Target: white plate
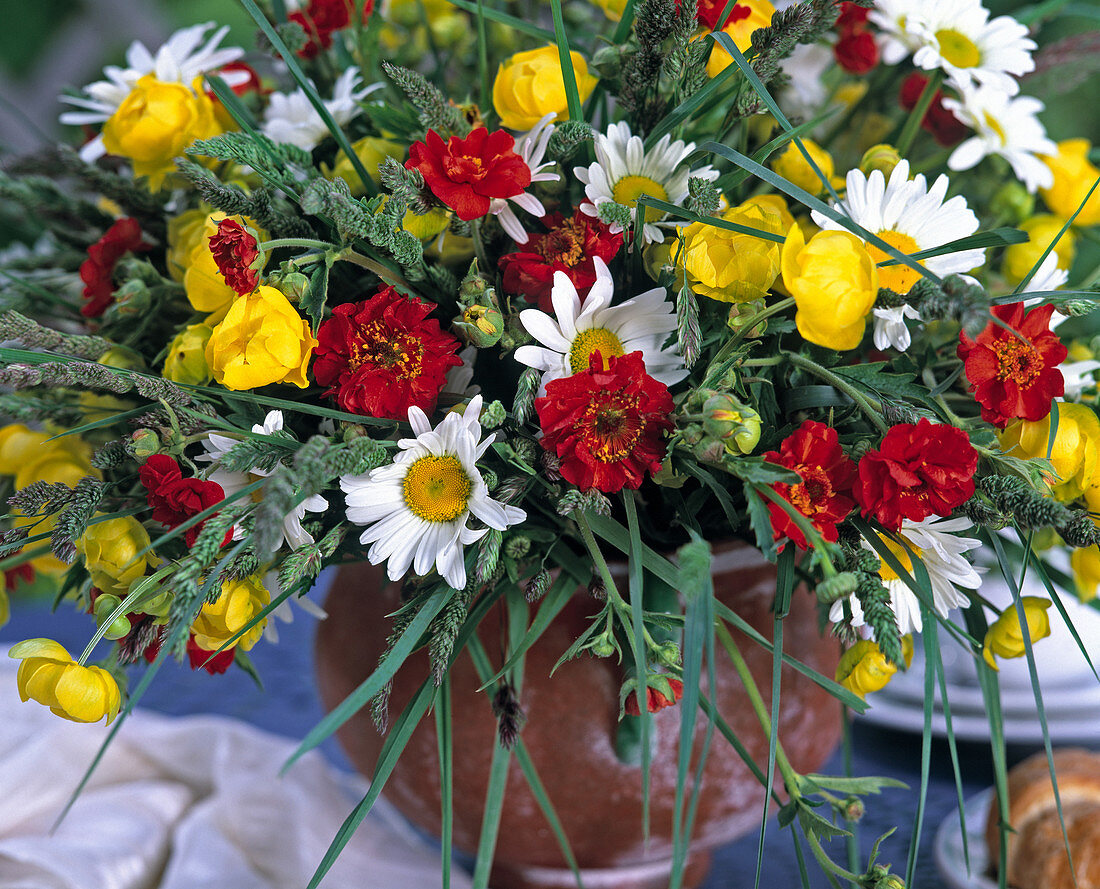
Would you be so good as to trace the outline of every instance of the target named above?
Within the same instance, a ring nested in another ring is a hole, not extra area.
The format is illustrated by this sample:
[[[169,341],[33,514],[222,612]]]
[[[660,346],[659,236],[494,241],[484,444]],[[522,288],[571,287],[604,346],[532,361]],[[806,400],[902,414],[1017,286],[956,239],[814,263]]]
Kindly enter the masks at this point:
[[[936,866],[949,889],[997,889],[997,881],[985,875],[990,863],[984,836],[986,821],[994,790],[990,788],[964,802],[970,868],[968,873],[963,842],[962,821],[958,810],[953,810],[940,825],[935,836],[933,853]]]

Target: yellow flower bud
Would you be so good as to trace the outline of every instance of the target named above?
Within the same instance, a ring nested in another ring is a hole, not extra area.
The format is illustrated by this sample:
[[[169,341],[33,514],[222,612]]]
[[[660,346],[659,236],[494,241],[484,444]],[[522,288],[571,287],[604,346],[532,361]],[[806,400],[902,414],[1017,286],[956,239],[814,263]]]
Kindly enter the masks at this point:
[[[25,702],[32,699],[50,708],[54,714],[75,722],[88,723],[97,722],[105,716],[107,725],[115,718],[120,707],[121,697],[117,683],[110,673],[96,666],[87,667],[77,664],[65,648],[55,641],[42,638],[35,638],[18,643],[9,650],[9,657],[21,660],[17,675],[17,686],[21,700]]]
[[[205,350],[212,333],[212,328],[205,324],[189,325],[179,332],[169,345],[162,373],[165,378],[173,382],[191,385],[207,385],[212,379],[212,374],[206,359]]]
[[[185,211],[169,219],[167,227],[167,264],[170,275],[175,280],[182,283],[192,252],[202,236],[207,221],[211,216],[209,207],[204,205],[205,209],[201,207]]]
[[[260,285],[255,292],[236,298],[223,320],[214,327],[205,349],[206,360],[216,381],[232,390],[247,390],[278,382],[292,383],[300,388],[307,388],[306,370],[313,350],[317,344],[308,322],[301,317],[281,292],[270,286]]]
[[[854,694],[862,698],[868,693],[880,690],[887,685],[897,671],[898,667],[886,659],[874,641],[867,639],[857,642],[844,652],[838,665],[835,677],[836,681]],[[902,654],[907,668],[911,663],[913,655],[913,645],[911,637],[907,635],[902,638]]]
[[[406,146],[396,142],[372,136],[366,136],[352,144],[352,148],[372,181],[376,186],[380,184],[379,165],[388,156],[402,161],[408,152]],[[351,161],[344,151],[340,150],[336,156],[333,167],[329,169],[323,168],[324,176],[329,179],[343,178],[354,196],[361,196],[366,192],[362,181]]]
[[[132,159],[135,175],[148,177],[150,190],[159,190],[166,175],[174,169],[174,158],[183,154],[192,143],[199,139],[209,138],[223,131],[215,115],[212,102],[203,90],[201,78],[197,78],[193,88],[177,82],[162,82],[150,73],[140,78],[134,88],[104,125],[102,133],[104,146],[109,153]]]
[[[405,212],[401,228],[423,241],[427,241],[439,235],[446,229],[450,222],[450,212],[443,208],[434,208],[423,214],[417,214],[410,210]]]
[[[1082,404],[1058,401],[1058,420],[1054,440],[1050,447],[1049,458],[1056,477],[1047,479],[1056,498],[1064,503],[1082,496],[1092,483],[1100,453],[1100,421],[1092,408]],[[1014,420],[999,434],[1001,448],[1006,454],[1023,459],[1048,459],[1051,419],[1049,415],[1040,421]]]
[[[820,193],[826,188],[821,179],[803,155],[796,144],[792,141],[780,152],[773,157],[770,163],[772,170],[794,185],[814,196]],[[830,154],[810,139],[802,138],[801,142],[806,151],[825,177],[832,181],[835,173],[835,165]]]
[[[1087,159],[1092,143],[1082,137],[1058,142],[1058,155],[1042,158],[1055,176],[1050,188],[1040,189],[1040,194],[1052,212],[1063,220],[1067,220],[1079,207],[1100,174],[1100,170]],[[1100,223],[1100,187],[1091,196],[1074,221],[1074,226],[1087,227]]]
[[[1002,271],[1006,279],[1011,283],[1017,283],[1023,280],[1039,260],[1045,250],[1058,235],[1065,222],[1052,214],[1041,214],[1025,221],[1018,226],[1029,235],[1029,240],[1023,243],[1013,244],[1006,248],[1003,256]],[[1057,267],[1067,271],[1072,264],[1075,254],[1076,237],[1072,229],[1066,231],[1058,241],[1052,253],[1057,257]]]
[[[900,155],[894,146],[887,144],[877,144],[868,149],[863,155],[859,164],[859,170],[868,176],[877,169],[888,180],[893,170],[897,166],[901,159]]]
[[[544,47],[517,53],[499,67],[493,87],[493,105],[505,128],[522,131],[529,130],[547,114],[556,114],[555,120],[565,119],[568,115],[566,91],[557,46],[549,45]],[[578,52],[569,52],[581,100],[585,101],[595,86],[597,78],[589,74],[585,59]]]
[[[768,27],[775,12],[775,7],[767,0],[738,0],[737,6],[742,9],[747,7],[750,11],[748,16],[729,23],[722,31],[729,36],[739,51],[745,53],[751,45],[751,37],[756,30]],[[715,41],[707,65],[708,76],[712,78],[717,76],[734,62],[732,55]]]
[[[864,334],[867,314],[871,311],[878,292],[878,273],[874,262],[860,239],[846,231],[820,231],[806,245],[800,228],[793,225],[780,252],[783,283],[797,303],[796,324],[801,335],[810,342],[836,350],[854,349],[858,346]]]
[[[150,545],[149,534],[139,521],[130,516],[123,516],[90,524],[84,534],[76,543],[76,548],[84,557],[86,566],[94,586],[103,592],[123,598],[127,595],[132,582],[144,576],[151,560],[156,558],[149,553],[138,555]]]
[[[983,656],[992,669],[999,669],[994,659],[994,655],[1006,658],[1016,658],[1024,656],[1026,652],[1023,630],[1015,605],[1009,605],[987,630],[983,643]],[[1051,629],[1047,610],[1052,604],[1051,600],[1039,597],[1024,596],[1021,600],[1029,638],[1033,644],[1039,640],[1050,635]]]
[[[270,595],[257,576],[223,582],[218,600],[203,605],[192,626],[196,644],[207,651],[216,651],[242,629],[265,607],[270,603]],[[235,645],[243,650],[250,650],[260,638],[267,618],[254,625],[238,639]]]
[[[22,424],[9,424],[0,429],[0,475],[14,476],[29,457],[37,452],[50,436],[45,432],[33,430]]]
[[[594,4],[602,10],[609,20],[616,22],[620,21],[627,5],[627,0],[593,0]]]
[[[1100,548],[1093,546],[1072,549],[1070,563],[1073,574],[1077,596],[1081,602],[1088,602],[1096,598],[1098,587],[1100,583]]]
[[[708,398],[703,404],[702,411],[704,416],[703,425],[705,432],[712,437],[722,441],[727,452],[733,455],[750,454],[759,442],[761,430],[761,419],[758,413],[750,406],[744,404],[728,393],[720,392]]]

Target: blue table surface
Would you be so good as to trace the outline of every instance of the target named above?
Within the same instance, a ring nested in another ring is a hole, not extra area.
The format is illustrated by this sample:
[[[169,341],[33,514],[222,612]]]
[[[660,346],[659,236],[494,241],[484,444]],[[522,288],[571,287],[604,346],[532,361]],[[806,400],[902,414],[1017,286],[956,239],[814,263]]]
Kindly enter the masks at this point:
[[[317,621],[297,608],[293,624],[279,624],[279,644],[259,643],[250,654],[268,691],[261,691],[242,670],[232,669],[221,677],[192,672],[185,666],[168,661],[141,701],[142,707],[173,715],[215,713],[239,718],[270,732],[301,739],[324,714],[313,683],[313,636]],[[867,813],[858,828],[864,864],[876,838],[893,826],[899,830],[881,844],[879,862],[892,863],[894,872],[904,872],[916,815],[920,784],[921,736],[881,729],[857,721],[853,728],[854,773],[890,777],[906,782],[910,790],[890,789],[868,799]],[[933,738],[927,799],[913,886],[929,889],[944,886],[932,860],[932,841],[939,823],[957,807],[956,788],[946,743]],[[91,617],[75,613],[67,604],[51,615],[44,604],[21,601],[17,596],[13,597],[11,622],[0,631],[0,638],[13,641],[40,636],[52,637],[75,653],[81,651],[92,629]],[[717,850],[704,889],[741,889],[754,886],[759,836],[756,832]],[[780,829],[773,817],[766,827],[760,887],[794,888],[801,885],[790,829]],[[959,753],[964,795],[968,797],[993,784],[993,774],[988,745],[960,742]],[[333,739],[321,747],[334,765],[350,768]],[[811,886],[815,889],[829,885],[806,850]],[[825,774],[844,774],[839,751],[821,771]],[[1033,752],[1036,748],[1009,746],[1010,764]],[[839,840],[834,842],[833,858],[844,865],[846,856]]]

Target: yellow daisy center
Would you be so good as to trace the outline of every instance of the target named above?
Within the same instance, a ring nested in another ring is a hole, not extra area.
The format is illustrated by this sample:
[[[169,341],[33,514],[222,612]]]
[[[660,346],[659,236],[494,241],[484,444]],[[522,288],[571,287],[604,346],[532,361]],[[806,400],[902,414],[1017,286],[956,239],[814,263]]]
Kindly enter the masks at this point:
[[[880,286],[902,294],[907,293],[920,277],[919,273],[908,266],[901,263],[878,268]],[[884,230],[876,233],[878,237],[904,254],[912,254],[919,251],[920,247],[911,236],[892,230]],[[868,243],[867,248],[872,260],[879,263],[893,258],[872,244]]]
[[[616,182],[612,189],[612,197],[615,202],[635,209],[639,197],[645,195],[662,200],[668,201],[668,194],[664,186],[651,178],[637,175],[627,175]],[[660,219],[664,213],[651,207],[647,207],[644,216],[644,223],[651,223]]]
[[[981,52],[978,46],[966,35],[955,29],[943,29],[936,32],[935,36],[938,42],[941,57],[950,64],[958,68],[970,68],[977,67],[981,60]]]
[[[454,521],[466,510],[471,489],[471,479],[457,457],[445,455],[421,457],[412,463],[402,483],[403,496],[406,504],[412,513],[427,522],[438,523]]]
[[[573,341],[569,354],[571,373],[578,373],[589,369],[591,355],[597,351],[602,355],[602,368],[607,369],[610,357],[622,356],[625,352],[621,340],[611,331],[605,328],[593,328],[579,332]]]
[[[910,576],[913,576],[913,564],[909,553],[900,543],[888,538],[881,538],[882,542],[893,555]],[[892,581],[901,579],[889,564],[883,558],[879,573],[882,581]],[[919,557],[922,552],[920,548],[908,542],[909,549]]]

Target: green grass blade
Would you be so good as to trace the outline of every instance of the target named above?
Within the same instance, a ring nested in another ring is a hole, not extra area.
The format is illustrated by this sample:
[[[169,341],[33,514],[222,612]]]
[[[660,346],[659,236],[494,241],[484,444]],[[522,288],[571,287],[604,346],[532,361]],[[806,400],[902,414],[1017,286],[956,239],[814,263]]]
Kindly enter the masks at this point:
[[[310,730],[282,768],[283,773],[307,751],[313,749],[329,737],[374,697],[394,675],[409,655],[418,645],[422,636],[434,618],[455,593],[453,588],[437,593],[425,602],[397,641],[372,673],[338,705],[321,719],[314,728]]]
[[[426,680],[406,706],[387,735],[374,770],[370,787],[366,794],[345,819],[317,867],[306,889],[317,889],[325,876],[358,827],[370,812],[382,791],[409,739],[435,697],[435,689],[430,680]]]
[[[641,751],[641,773],[643,820],[643,836],[648,839],[650,828],[650,783],[649,779],[651,750],[652,718],[648,710],[647,660],[644,636],[644,603],[642,549],[641,537],[633,491],[626,490],[623,497],[627,519],[630,548],[628,562],[628,586],[630,599],[631,625],[627,629],[631,631],[631,649],[637,682],[635,695],[639,704],[639,716]]]
[[[719,102],[718,94],[729,82],[736,72],[736,68],[730,65],[700,89],[663,117],[645,138],[645,147],[648,151],[653,148],[663,135],[671,132],[682,123],[688,119],[697,111],[705,107],[712,108]]]
[[[1048,573],[1048,568],[1033,550],[1027,548],[1029,558],[1038,575],[1042,580],[1046,589],[1094,676],[1100,683],[1100,677],[1090,655],[1066,609],[1061,597],[1052,583]],[[1016,529],[1022,544],[1026,539],[1018,527]]]
[[[915,815],[906,867],[906,885],[913,885],[913,876],[916,866],[926,807],[931,755],[931,719],[934,702],[934,684],[938,652],[937,641],[933,638],[938,630],[934,622],[930,618],[930,610],[923,600],[919,604],[922,614],[924,651],[925,657],[925,676],[923,702],[923,720],[921,754],[921,778],[917,810]]]
[[[436,700],[434,709],[440,768],[442,889],[450,889],[453,851],[453,823],[454,819],[453,796],[453,741],[451,695],[451,676],[447,671],[436,693]]]
[[[970,871],[970,862],[969,843],[966,826],[966,816],[961,773],[956,742],[946,684],[946,677],[939,648],[938,633],[928,633],[932,640],[935,651],[935,664],[944,713],[945,729],[951,761],[962,834],[963,855],[968,874]]]
[[[996,554],[1012,593],[1013,603],[1021,628],[1029,674],[1043,739],[1043,744],[1046,756],[1065,849],[1069,863],[1070,873],[1074,872],[1073,860],[1065,824],[1061,795],[1058,786],[1053,757],[1052,744],[1039,681],[1030,630],[1026,618],[1022,601],[1021,592],[1023,577],[1017,582],[998,535],[990,534]],[[1027,550],[1031,551],[1031,539],[1025,545]],[[1027,566],[1025,562],[1024,568],[1025,576]]]
[[[737,68],[743,73],[758,96],[764,103],[783,129],[792,130],[792,126],[753,68],[728,34],[718,31],[712,33],[713,39],[731,55]],[[800,153],[817,176],[834,201],[839,202],[839,198],[832,184],[805,147],[800,138],[794,136],[794,142]]]
[[[551,6],[554,24],[554,40],[557,45],[570,119],[584,121],[584,114],[579,92],[563,16],[562,5],[562,0],[551,0]]]
[[[1053,251],[1058,243],[1071,227],[1076,219],[1100,184],[1100,177],[1099,175],[1090,188],[1085,197],[1071,216],[1065,221],[1058,234],[1047,246],[1028,273],[1012,293],[1019,294],[1025,289],[1049,254]]]
[[[256,133],[259,126],[251,112],[221,76],[207,73],[205,77],[208,85],[233,119],[243,130],[251,135]]]
[[[584,889],[582,877],[577,861],[559,818],[521,736],[513,752],[531,791],[548,822],[571,871],[579,889]]]
[[[554,33],[531,22],[517,17],[492,7],[483,7],[481,11],[485,18],[512,28],[520,32],[552,44],[555,39]],[[447,0],[453,5],[467,12],[475,14],[479,13],[479,3],[468,0]]]
[[[291,75],[327,128],[339,147],[345,154],[369,194],[374,190],[373,180],[351,145],[346,135],[336,122],[300,66],[295,53],[291,52],[266,17],[253,0],[238,0],[242,5],[286,64]]]

